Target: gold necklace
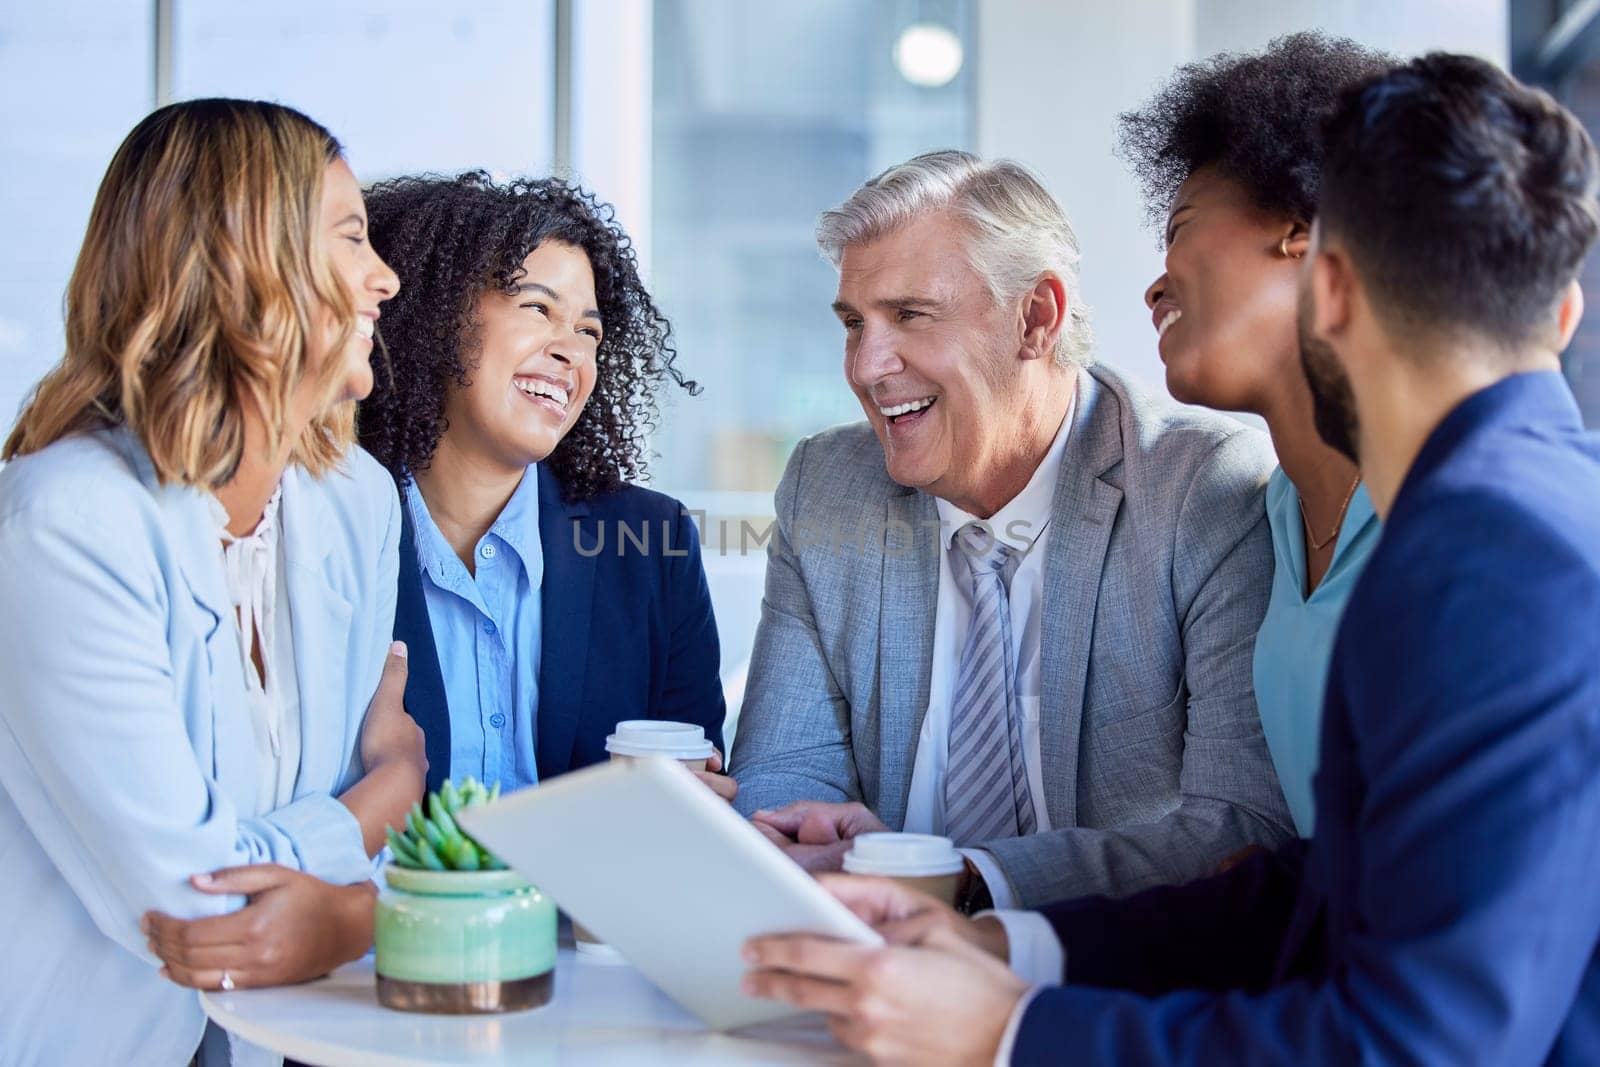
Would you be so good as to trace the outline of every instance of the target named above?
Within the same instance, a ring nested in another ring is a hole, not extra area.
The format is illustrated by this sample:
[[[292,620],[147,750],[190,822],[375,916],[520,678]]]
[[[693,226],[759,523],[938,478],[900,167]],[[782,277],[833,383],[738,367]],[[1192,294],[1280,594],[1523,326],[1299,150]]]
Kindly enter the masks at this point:
[[[1338,536],[1354,494],[1360,483],[1359,472],[1343,501],[1335,523],[1329,535],[1320,542],[1316,541],[1315,536],[1311,529],[1311,522],[1305,508],[1303,497],[1296,494],[1307,535],[1312,542],[1311,547],[1312,552],[1320,551]]]

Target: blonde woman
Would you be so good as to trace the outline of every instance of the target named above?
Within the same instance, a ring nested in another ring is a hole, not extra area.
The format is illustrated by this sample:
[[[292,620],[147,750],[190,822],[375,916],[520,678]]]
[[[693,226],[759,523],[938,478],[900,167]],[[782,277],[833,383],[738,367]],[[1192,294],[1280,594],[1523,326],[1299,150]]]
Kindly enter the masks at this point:
[[[383,833],[420,794],[426,766],[421,734],[403,710],[404,651],[390,649],[400,520],[392,479],[352,443],[354,402],[372,387],[369,359],[380,303],[397,292],[398,280],[366,241],[362,195],[331,134],[301,114],[273,104],[212,99],[173,105],[143,119],[117,151],[99,191],[66,300],[67,354],[35,392],[5,446],[0,491],[0,858],[0,915],[11,964],[0,972],[0,1045],[8,1062],[183,1064],[200,1048],[206,1023],[190,985],[228,988],[307,979],[365,951],[371,935],[371,863]],[[200,1058],[228,1051],[213,1030]],[[182,952],[162,939],[181,929]]]

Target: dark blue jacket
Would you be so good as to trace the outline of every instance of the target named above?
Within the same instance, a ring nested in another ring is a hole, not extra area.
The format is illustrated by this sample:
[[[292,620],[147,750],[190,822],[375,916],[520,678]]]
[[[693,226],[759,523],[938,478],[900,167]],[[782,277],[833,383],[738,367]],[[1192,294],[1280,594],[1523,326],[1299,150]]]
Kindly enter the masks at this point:
[[[719,674],[719,643],[695,525],[678,500],[632,485],[581,502],[563,502],[558,482],[543,464],[538,466],[539,527],[544,563],[536,754],[540,781],[607,759],[604,743],[618,721],[645,718],[699,723],[720,750],[725,709]],[[409,509],[404,507],[394,636],[408,645],[409,663],[405,705],[427,737],[428,789],[436,789],[450,774],[450,715],[422,585]]]
[[[1023,1016],[1013,1062],[1096,1064],[1600,1064],[1600,577],[1600,442],[1584,432],[1568,388],[1557,374],[1513,376],[1465,400],[1432,434],[1404,480],[1371,561],[1347,607],[1330,670],[1316,788],[1318,818],[1314,839],[1202,883],[1147,892],[1119,902],[1086,899],[1044,909],[1065,945],[1068,986],[1040,992]]]

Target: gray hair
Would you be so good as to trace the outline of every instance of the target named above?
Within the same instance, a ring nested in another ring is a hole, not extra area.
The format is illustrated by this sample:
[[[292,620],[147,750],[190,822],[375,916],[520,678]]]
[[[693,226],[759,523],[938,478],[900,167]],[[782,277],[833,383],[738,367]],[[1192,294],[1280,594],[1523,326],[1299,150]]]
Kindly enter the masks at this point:
[[[1032,172],[1018,162],[1005,159],[986,162],[972,152],[943,150],[921,154],[872,178],[837,207],[820,214],[815,239],[826,258],[838,269],[846,247],[878,239],[929,213],[949,210],[969,226],[968,258],[995,300],[1008,301],[1023,296],[1047,270],[1061,276],[1066,293],[1069,320],[1060,333],[1055,355],[1059,366],[1084,366],[1092,362],[1093,332],[1079,286],[1080,251],[1075,233],[1061,207]]]

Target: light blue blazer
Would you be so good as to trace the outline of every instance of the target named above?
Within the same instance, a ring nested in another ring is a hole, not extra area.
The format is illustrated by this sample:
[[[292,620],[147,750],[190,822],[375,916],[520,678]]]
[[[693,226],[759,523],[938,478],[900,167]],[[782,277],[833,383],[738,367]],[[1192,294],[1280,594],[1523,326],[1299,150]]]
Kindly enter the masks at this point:
[[[215,524],[200,490],[158,486],[151,460],[132,434],[118,430],[78,435],[8,464],[0,474],[0,939],[9,960],[0,975],[0,1061],[21,1063],[185,1063],[199,1045],[205,1023],[196,995],[161,978],[138,925],[147,909],[192,918],[237,909],[243,898],[202,895],[187,885],[189,875],[229,866],[271,861],[347,884],[371,873],[358,822],[334,797],[364,773],[355,754],[364,713],[379,678],[393,626],[400,516],[392,478],[357,448],[338,471],[318,480],[293,467],[284,476],[281,517],[301,710],[302,756],[292,803],[260,818],[250,817],[256,792],[255,756],[244,682]]]

